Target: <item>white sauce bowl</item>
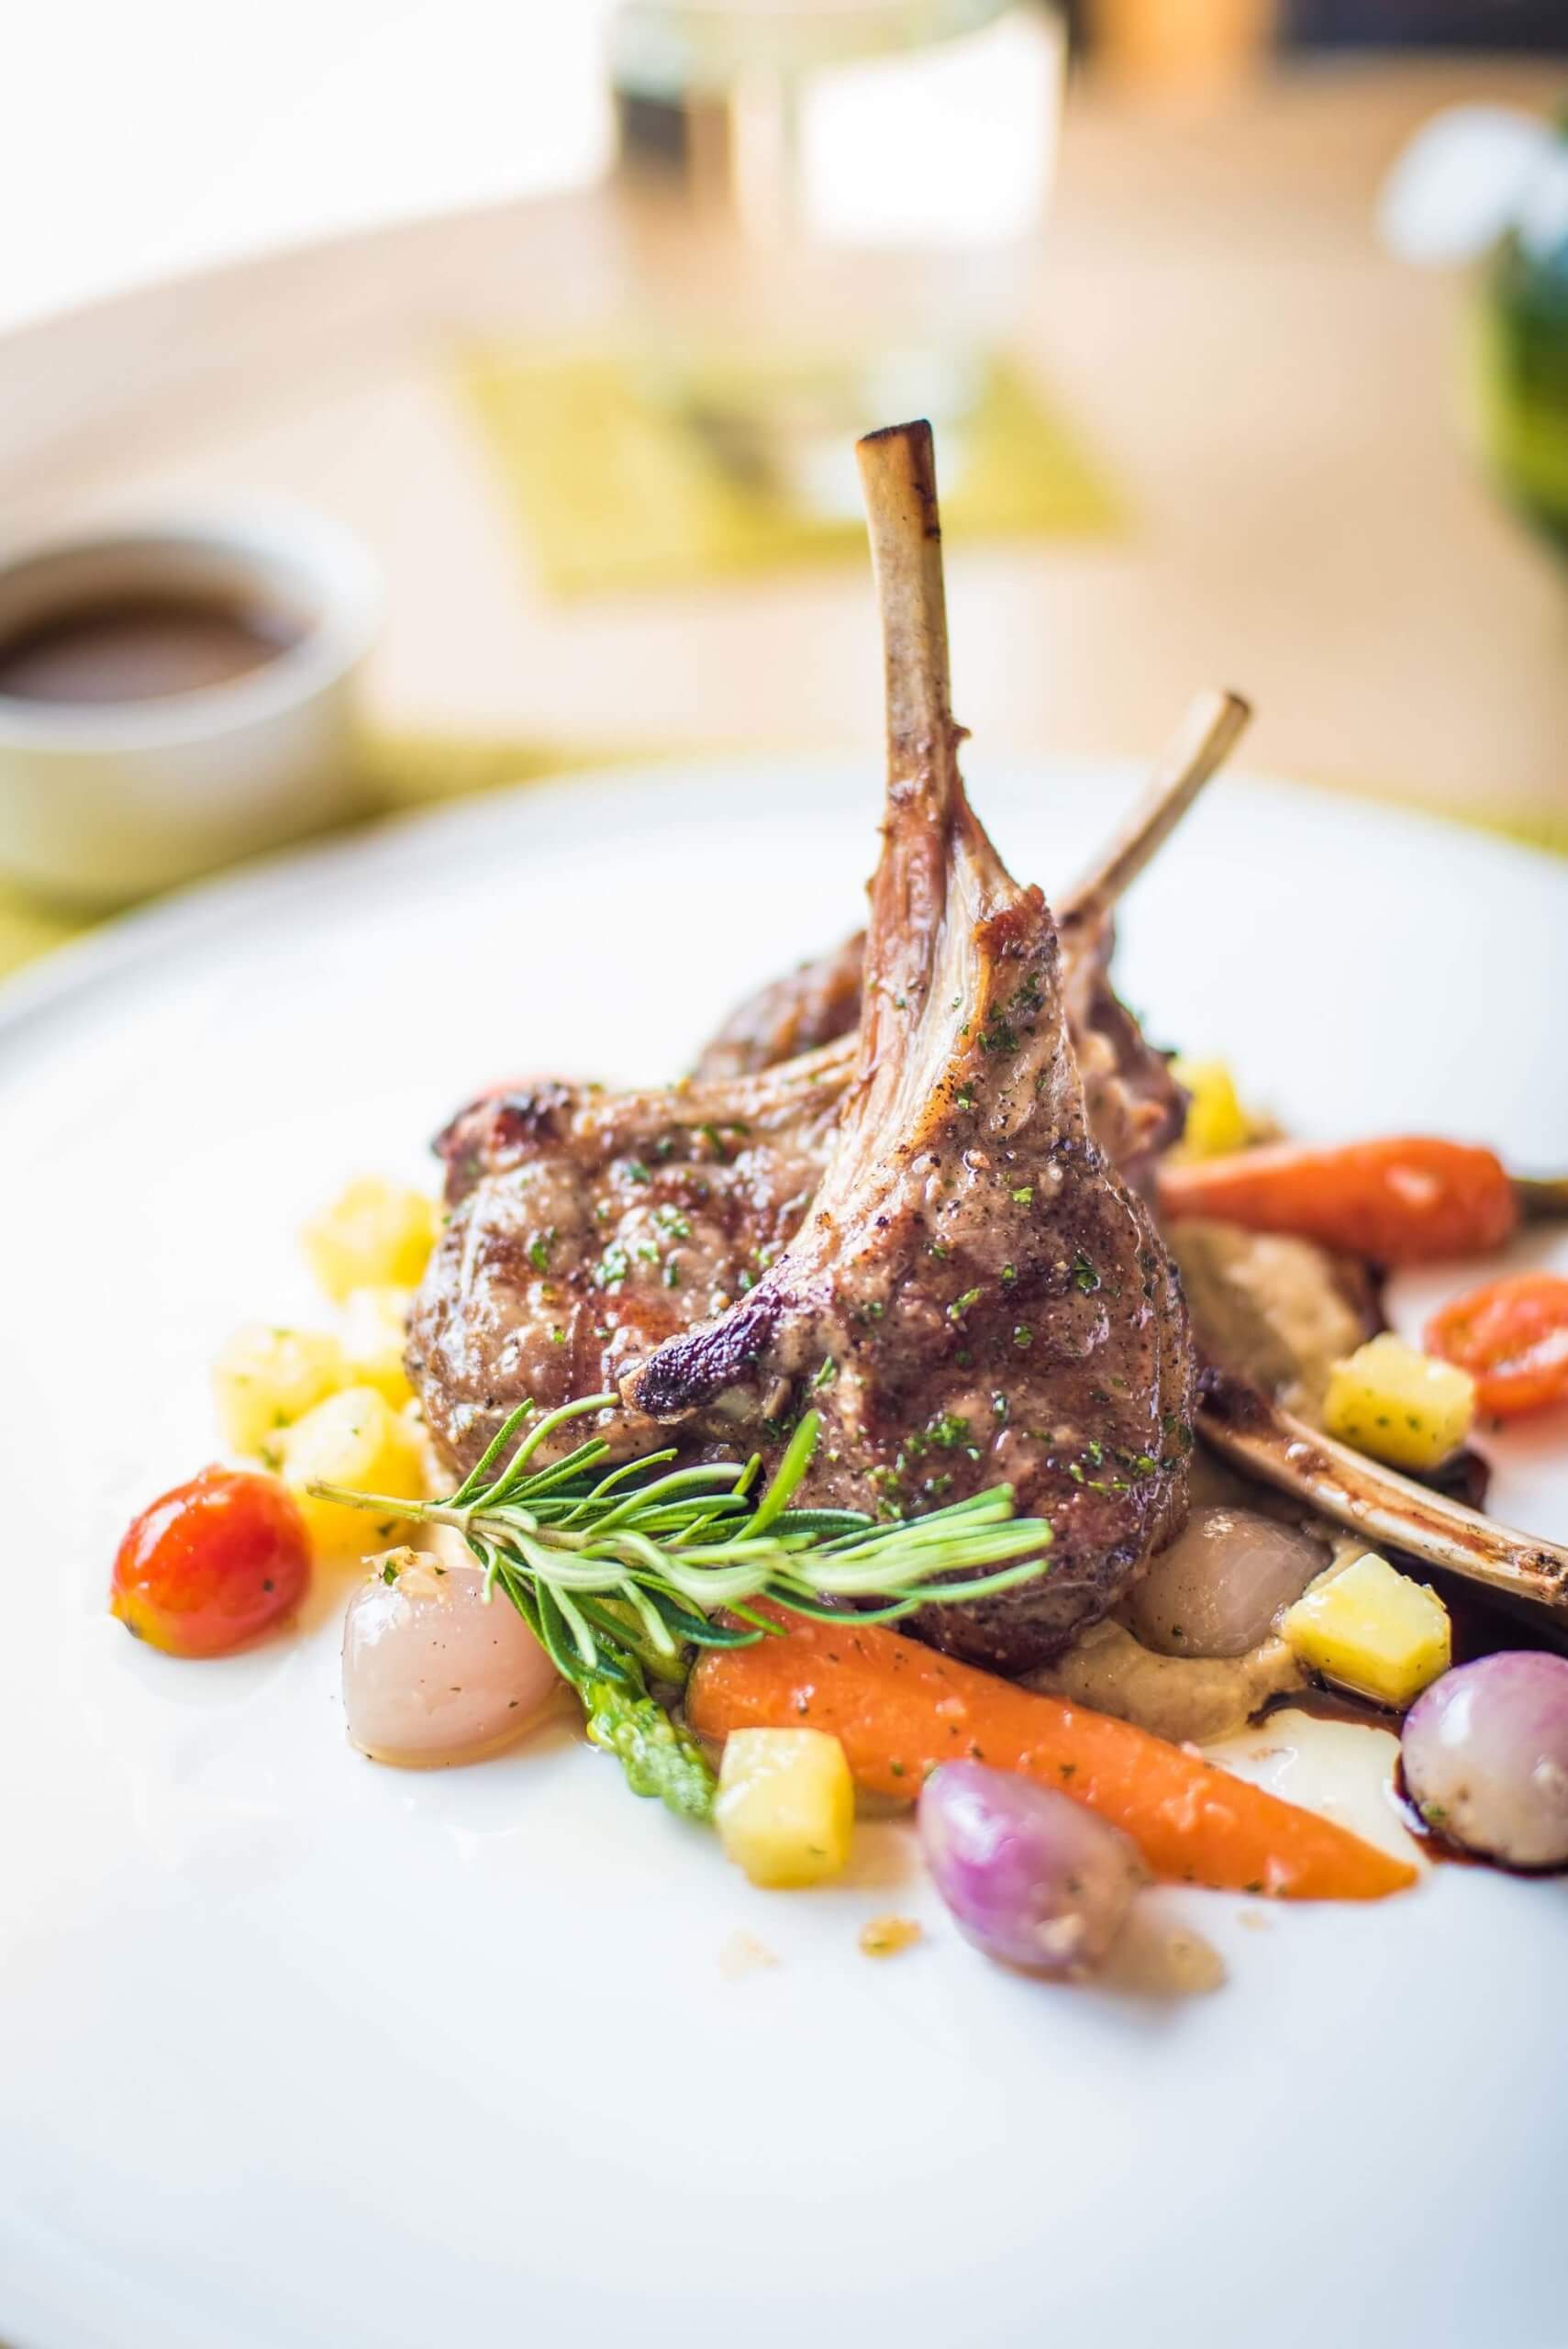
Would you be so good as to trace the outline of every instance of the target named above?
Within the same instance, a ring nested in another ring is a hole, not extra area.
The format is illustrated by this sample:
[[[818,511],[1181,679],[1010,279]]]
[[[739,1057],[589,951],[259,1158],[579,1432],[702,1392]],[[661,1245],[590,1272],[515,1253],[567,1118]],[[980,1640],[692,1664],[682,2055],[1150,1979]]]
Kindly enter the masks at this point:
[[[271,507],[151,528],[117,529],[57,544],[0,562],[0,641],[71,609],[152,595],[253,603],[289,613],[298,640],[248,672],[220,683],[145,699],[77,705],[0,693],[0,865],[26,886],[91,909],[107,909],[332,825],[363,810],[352,732],[353,682],[381,623],[382,592],[378,573],[361,545],[339,525],[302,508]]]

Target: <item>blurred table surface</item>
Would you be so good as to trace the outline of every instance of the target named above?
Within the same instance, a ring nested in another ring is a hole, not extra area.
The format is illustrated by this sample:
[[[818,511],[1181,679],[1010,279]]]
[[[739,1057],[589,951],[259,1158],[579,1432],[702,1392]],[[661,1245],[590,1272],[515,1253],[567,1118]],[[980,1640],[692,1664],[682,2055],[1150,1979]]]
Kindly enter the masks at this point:
[[[1371,208],[1383,172],[1410,129],[1440,103],[1483,96],[1551,105],[1559,77],[1542,65],[1373,61],[1297,67],[1221,96],[1160,103],[1080,82],[1070,95],[1057,199],[1021,328],[1020,348],[1085,427],[1130,497],[1134,526],[1121,540],[962,546],[950,559],[958,709],[988,751],[1148,751],[1200,683],[1234,684],[1258,704],[1250,764],[1465,808],[1562,813],[1568,805],[1568,577],[1479,479],[1457,427],[1461,286],[1452,276],[1399,267],[1376,247]],[[373,717],[390,725],[515,737],[539,745],[876,748],[879,671],[867,574],[852,562],[667,592],[552,605],[540,595],[455,382],[454,352],[473,337],[570,335],[602,325],[626,294],[626,199],[606,189],[374,231],[160,287],[15,333],[0,344],[0,527],[12,540],[83,519],[261,491],[308,497],[361,530],[387,570],[390,621],[370,678]]]

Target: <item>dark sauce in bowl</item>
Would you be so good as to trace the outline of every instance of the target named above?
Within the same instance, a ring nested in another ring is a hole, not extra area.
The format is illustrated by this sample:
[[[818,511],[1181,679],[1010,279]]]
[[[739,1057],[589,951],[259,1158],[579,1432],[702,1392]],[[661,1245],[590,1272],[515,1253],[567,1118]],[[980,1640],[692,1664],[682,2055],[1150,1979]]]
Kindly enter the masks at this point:
[[[227,684],[257,671],[297,645],[305,631],[299,620],[279,608],[211,595],[141,592],[68,607],[0,634],[0,696],[52,707],[103,707],[150,701]]]

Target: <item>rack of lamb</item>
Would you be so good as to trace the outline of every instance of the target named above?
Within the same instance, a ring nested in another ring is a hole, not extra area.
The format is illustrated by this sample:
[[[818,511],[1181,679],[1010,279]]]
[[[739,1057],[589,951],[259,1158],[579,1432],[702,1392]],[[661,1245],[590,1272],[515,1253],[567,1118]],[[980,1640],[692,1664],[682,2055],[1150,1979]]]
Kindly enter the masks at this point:
[[[877,433],[860,445],[886,651],[889,763],[883,853],[873,883],[856,1034],[760,1072],[630,1096],[543,1081],[475,1104],[442,1137],[453,1215],[412,1317],[408,1365],[436,1441],[456,1465],[468,1466],[522,1397],[542,1407],[617,1386],[627,1407],[604,1431],[628,1451],[672,1440],[689,1456],[757,1450],[771,1466],[806,1407],[821,1414],[821,1437],[797,1504],[905,1515],[1007,1482],[1021,1511],[1052,1523],[1049,1572],[1017,1589],[915,1619],[930,1640],[1010,1674],[1030,1671],[1108,1610],[1184,1518],[1195,1366],[1177,1280],[1146,1207],[1112,1162],[1148,1147],[1103,1085],[1094,1120],[1074,1047],[1073,1000],[1086,1019],[1118,862],[1112,857],[1069,957],[1040,891],[1011,881],[970,807],[958,769],[949,690],[940,539],[929,427]],[[1210,723],[1196,770],[1216,763],[1226,729]]]

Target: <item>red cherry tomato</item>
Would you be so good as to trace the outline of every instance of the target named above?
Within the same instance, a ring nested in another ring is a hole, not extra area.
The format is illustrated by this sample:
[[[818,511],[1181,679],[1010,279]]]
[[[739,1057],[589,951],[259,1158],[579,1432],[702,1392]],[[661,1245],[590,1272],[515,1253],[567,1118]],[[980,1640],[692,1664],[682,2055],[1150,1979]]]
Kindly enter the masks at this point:
[[[214,1465],[157,1499],[131,1523],[118,1549],[112,1578],[111,1610],[133,1633],[163,1651],[183,1656],[211,1656],[233,1649],[275,1623],[297,1604],[309,1578],[310,1550],[304,1520],[288,1490],[272,1476]]]
[[[1427,1349],[1471,1372],[1476,1380],[1478,1400],[1485,1410],[1501,1419],[1519,1415],[1568,1399],[1568,1277],[1548,1273],[1528,1273],[1502,1278],[1447,1305],[1427,1324]]]

